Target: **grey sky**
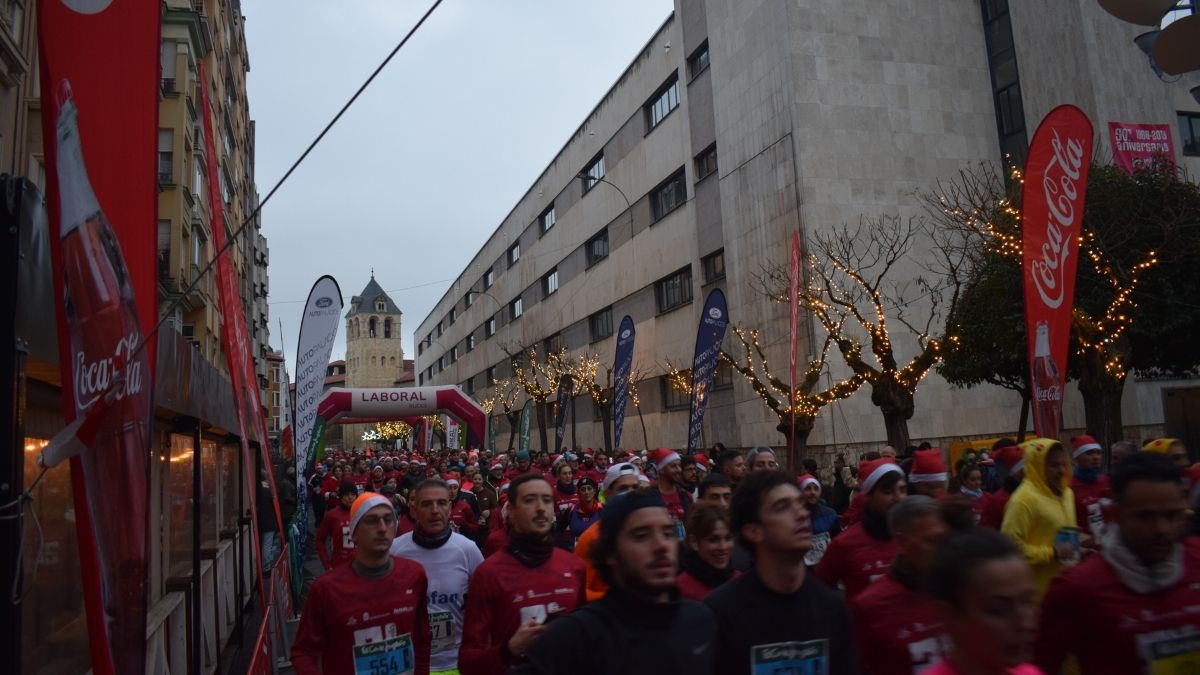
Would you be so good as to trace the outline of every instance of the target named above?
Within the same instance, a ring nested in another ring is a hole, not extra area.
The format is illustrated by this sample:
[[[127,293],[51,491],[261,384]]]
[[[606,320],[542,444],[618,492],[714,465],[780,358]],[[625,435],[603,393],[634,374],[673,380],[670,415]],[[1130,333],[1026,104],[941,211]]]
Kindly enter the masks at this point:
[[[271,345],[284,350],[292,373],[302,304],[317,277],[328,272],[338,280],[346,303],[368,283],[370,268],[404,313],[402,332],[405,357],[413,357],[413,329],[671,12],[672,0],[606,0],[597,4],[564,0],[446,0],[263,210],[263,230],[269,241]],[[353,92],[427,9],[433,0],[261,0],[243,3],[251,71],[248,76],[250,114],[256,121],[256,182],[263,197]],[[344,357],[344,328],[330,358]]]

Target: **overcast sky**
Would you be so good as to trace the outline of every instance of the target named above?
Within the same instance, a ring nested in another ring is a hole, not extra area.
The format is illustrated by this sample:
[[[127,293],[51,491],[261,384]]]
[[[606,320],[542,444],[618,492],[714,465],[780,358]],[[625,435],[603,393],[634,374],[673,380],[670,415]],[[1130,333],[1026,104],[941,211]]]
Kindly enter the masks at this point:
[[[413,330],[671,12],[672,0],[607,0],[598,3],[569,0],[446,0],[264,208],[262,220],[269,247],[271,346],[284,349],[292,374],[302,306],[316,277],[329,273],[339,282],[345,303],[368,283],[371,268],[403,313],[402,335],[405,357],[413,356]],[[256,122],[256,182],[263,198],[321,129],[427,9],[433,0],[260,0],[243,3],[251,69],[248,75],[250,115]],[[344,358],[344,321],[331,359]]]

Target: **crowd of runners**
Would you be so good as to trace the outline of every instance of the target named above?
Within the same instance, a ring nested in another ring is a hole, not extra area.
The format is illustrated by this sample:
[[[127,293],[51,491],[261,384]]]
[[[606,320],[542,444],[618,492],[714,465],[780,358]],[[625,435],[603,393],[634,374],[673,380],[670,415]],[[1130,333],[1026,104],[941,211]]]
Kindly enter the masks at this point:
[[[610,455],[589,450],[555,455],[452,450],[335,452],[318,464],[309,484],[317,515],[316,550],[325,571],[309,588],[291,658],[297,675],[379,675],[395,673],[665,675],[1016,674],[1057,673],[1177,675],[1200,673],[1200,545],[1193,538],[1200,474],[1177,439],[1117,443],[1107,449],[1082,435],[1065,445],[1053,440],[1000,441],[949,466],[942,450],[926,447],[868,452],[853,467],[840,455],[825,470],[806,459],[800,475],[782,470],[770,448],[685,455],[670,449]]]

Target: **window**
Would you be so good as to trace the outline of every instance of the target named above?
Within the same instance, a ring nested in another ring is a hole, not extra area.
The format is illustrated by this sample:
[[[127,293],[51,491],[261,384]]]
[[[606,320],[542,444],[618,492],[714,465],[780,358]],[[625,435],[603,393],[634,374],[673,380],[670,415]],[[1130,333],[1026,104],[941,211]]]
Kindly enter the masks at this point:
[[[1180,137],[1182,145],[1182,151],[1185,156],[1200,156],[1200,113],[1186,112],[1177,112],[1177,117]]]
[[[713,390],[732,388],[733,384],[733,368],[722,359],[718,361],[714,373],[713,382],[711,388]]]
[[[1001,152],[1006,162],[1018,166],[1023,166],[1028,145],[1026,137],[1022,97],[1019,81],[1011,23],[1007,0],[981,0],[989,69],[991,74],[996,120]]]
[[[432,346],[433,337],[432,333],[426,335],[425,339],[423,341],[426,347]]]
[[[556,214],[553,202],[539,217],[539,225],[540,233],[544,234],[550,230],[554,225],[556,221]]]
[[[609,243],[607,227],[591,239],[585,244],[585,249],[587,265],[589,267],[606,258],[609,254]]]
[[[375,303],[375,307],[376,311],[382,312],[386,311],[386,302],[378,298]]]
[[[474,333],[467,335],[466,344],[466,351],[468,352],[472,351],[475,347],[475,337]]]
[[[438,371],[444,370],[446,363],[446,356],[443,354],[441,357],[440,355],[437,363]]]
[[[489,338],[495,334],[496,330],[496,320],[494,316],[487,319],[484,324],[484,329],[485,337]]]
[[[647,124],[647,131],[653,130],[672,111],[679,106],[679,91],[677,75],[672,75],[671,80],[656,92],[649,102],[644,106]]]
[[[589,323],[591,338],[593,342],[609,337],[613,334],[612,319],[612,309],[609,307],[593,315],[589,319]]]
[[[486,369],[485,377],[486,385],[489,386],[494,386],[496,379],[496,368],[497,367],[493,366]]]
[[[173,130],[169,129],[158,129],[158,182],[162,185],[167,185],[174,184],[173,173]]]
[[[475,390],[474,383],[474,377],[468,379],[464,382],[462,387],[466,394],[473,395]]]
[[[424,373],[420,373],[419,376],[419,385],[424,385],[425,377]]]
[[[472,298],[475,293],[474,291],[468,291],[464,296],[464,308],[469,308],[472,304],[473,301]]]
[[[451,347],[449,362],[452,364],[456,362],[458,357],[458,346]]]
[[[564,351],[564,343],[561,334],[557,334],[548,338],[543,341],[543,350],[546,355],[557,354]]]
[[[443,334],[443,322],[439,321],[436,327],[436,331],[437,337],[441,337]]]
[[[723,248],[702,259],[705,283],[710,283],[725,278],[726,274],[723,256]]]
[[[683,204],[687,198],[684,172],[681,170],[650,193],[650,197],[653,221],[658,221]]]
[[[583,181],[583,188],[585,193],[595,186],[605,174],[605,168],[603,152],[595,157],[583,171],[581,177]]]
[[[385,318],[384,323],[384,338],[389,339],[392,337],[392,322],[391,318]]]
[[[557,268],[551,270],[548,274],[543,277],[542,284],[544,297],[551,295],[557,291],[559,286],[559,282]]]
[[[192,264],[198,267],[202,265],[206,262],[206,241],[204,236],[197,227],[193,232]]]
[[[369,320],[369,337],[374,338],[376,337],[377,318],[373,316]]]
[[[671,385],[670,380],[668,376],[659,377],[662,396],[663,405],[666,410],[672,410],[685,409],[690,407],[690,394],[686,392],[682,391]],[[686,380],[690,382],[691,376],[691,370],[682,371]]]
[[[692,301],[692,277],[690,265],[655,283],[657,304],[659,313],[667,312]]]
[[[489,288],[493,285],[494,281],[494,272],[492,268],[489,268],[483,276],[483,286],[485,290]]]
[[[454,325],[456,318],[456,308],[451,308],[448,314],[448,325]]]
[[[717,151],[715,143],[695,157],[695,165],[694,170],[695,182],[699,182],[708,176],[717,172]]]
[[[688,59],[689,78],[694,78],[703,71],[708,68],[710,61],[709,46],[707,40],[699,46]]]
[[[509,303],[509,311],[510,319],[514,320],[518,318],[522,315],[522,299],[519,297]]]
[[[521,252],[520,243],[518,242],[507,250],[508,265],[511,267],[519,261]]]

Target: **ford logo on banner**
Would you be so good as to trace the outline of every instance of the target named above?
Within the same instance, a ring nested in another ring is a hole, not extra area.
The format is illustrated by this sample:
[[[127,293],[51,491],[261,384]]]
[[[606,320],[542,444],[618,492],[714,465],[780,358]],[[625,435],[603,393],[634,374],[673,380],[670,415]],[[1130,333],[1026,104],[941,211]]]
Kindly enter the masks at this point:
[[[324,309],[327,308],[333,304],[333,300],[328,297],[319,297],[315,302],[316,307]]]
[[[620,336],[622,340],[628,339],[632,331],[626,330],[622,332]]]
[[[722,311],[717,307],[710,308],[708,313],[711,318],[717,320],[721,319],[722,315]]]

